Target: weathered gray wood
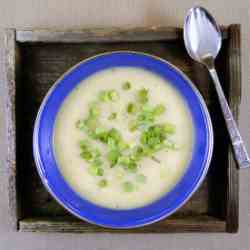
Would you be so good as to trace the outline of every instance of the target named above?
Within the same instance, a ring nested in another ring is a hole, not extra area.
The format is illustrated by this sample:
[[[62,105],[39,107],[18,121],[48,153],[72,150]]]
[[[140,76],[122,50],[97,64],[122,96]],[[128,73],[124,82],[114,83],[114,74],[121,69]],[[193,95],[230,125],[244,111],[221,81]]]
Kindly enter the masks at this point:
[[[114,28],[105,29],[101,28],[91,29],[87,29],[71,31],[63,31],[39,30],[27,31],[23,30],[17,31],[17,41],[22,42],[58,42],[62,43],[69,42],[110,42],[143,41],[171,40],[174,40],[180,37],[181,29],[169,27],[154,27],[148,28],[141,27],[137,28],[132,28],[128,29]]]
[[[239,106],[241,95],[241,46],[240,41],[241,43],[240,25],[231,25],[229,28],[229,37],[228,60],[229,66],[228,70],[229,78],[229,101],[230,107],[235,118],[238,122]],[[239,175],[231,148],[230,146],[229,157],[228,172],[227,195],[227,208],[226,212],[227,214],[227,232],[238,232],[239,210]]]
[[[129,29],[121,28],[114,28],[104,29],[102,28],[65,31],[47,30],[17,30],[16,34],[16,38],[18,42],[45,42],[68,43],[91,42],[103,42],[122,42],[145,41],[169,41],[178,39],[182,39],[182,28],[166,27],[156,26],[154,27],[149,27],[127,28]],[[223,27],[223,38],[227,38],[227,29]]]
[[[5,112],[6,116],[6,129],[8,150],[6,163],[8,183],[8,199],[12,228],[17,231],[18,223],[17,192],[16,181],[16,128],[15,107],[16,81],[15,83],[16,77],[15,73],[16,69],[16,53],[15,34],[15,30],[10,29],[5,31],[5,58],[6,62],[5,66],[6,78],[6,87],[7,91],[6,100]]]
[[[199,216],[179,218],[168,219],[157,223],[139,228],[133,229],[114,230],[97,226],[77,220],[73,220],[70,218],[65,217],[61,218],[60,217],[48,218],[33,218],[25,219],[20,221],[20,232],[59,232],[82,233],[86,232],[87,233],[107,232],[120,233],[165,233],[188,232],[225,232],[226,225],[225,221],[209,216],[204,216]]]

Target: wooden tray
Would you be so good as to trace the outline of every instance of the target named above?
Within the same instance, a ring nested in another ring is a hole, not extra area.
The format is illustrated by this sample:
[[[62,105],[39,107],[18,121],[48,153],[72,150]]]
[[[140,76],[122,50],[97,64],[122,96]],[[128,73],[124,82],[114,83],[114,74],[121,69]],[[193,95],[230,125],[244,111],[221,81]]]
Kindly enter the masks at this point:
[[[6,60],[7,94],[6,111],[8,142],[8,160],[6,166],[8,170],[9,190],[9,205],[14,229],[21,231],[66,232],[123,232],[146,233],[153,232],[157,233],[174,232],[236,232],[238,228],[238,172],[230,148],[225,126],[213,87],[206,69],[189,58],[185,50],[182,38],[182,30],[178,28],[160,27],[152,27],[150,28],[120,29],[87,29],[75,31],[57,31],[35,30],[31,31],[17,30],[6,30]],[[32,155],[32,135],[35,117],[42,99],[58,77],[73,65],[85,58],[103,52],[116,50],[131,50],[147,52],[161,57],[169,61],[178,67],[193,80],[205,99],[211,115],[215,133],[215,148],[210,170],[205,180],[199,189],[185,205],[169,218],[157,223],[137,229],[125,230],[114,230],[101,228],[79,220],[68,213],[50,196],[41,183],[36,170]],[[223,28],[223,40],[222,49],[217,61],[217,67],[221,81],[236,119],[238,118],[238,109],[241,91],[240,42],[240,25],[231,25]]]

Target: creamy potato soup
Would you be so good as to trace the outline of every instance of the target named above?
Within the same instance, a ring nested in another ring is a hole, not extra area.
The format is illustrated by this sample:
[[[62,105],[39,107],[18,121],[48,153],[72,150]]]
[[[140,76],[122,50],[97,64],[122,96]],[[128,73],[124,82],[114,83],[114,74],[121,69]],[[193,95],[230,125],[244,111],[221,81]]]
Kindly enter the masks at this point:
[[[159,198],[171,189],[182,176],[191,157],[193,137],[193,130],[191,118],[188,109],[177,91],[163,79],[151,72],[138,68],[118,67],[101,71],[82,81],[69,95],[64,102],[57,116],[54,132],[54,151],[59,168],[65,179],[72,188],[84,198],[98,205],[115,209],[128,209],[143,206],[152,202]]]

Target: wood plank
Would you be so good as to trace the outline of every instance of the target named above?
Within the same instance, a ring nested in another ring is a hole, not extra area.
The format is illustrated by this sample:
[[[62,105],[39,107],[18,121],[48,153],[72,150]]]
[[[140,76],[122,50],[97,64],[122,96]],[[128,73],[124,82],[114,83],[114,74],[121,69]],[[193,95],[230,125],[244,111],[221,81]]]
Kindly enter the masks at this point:
[[[8,144],[7,153],[7,159],[6,164],[8,183],[8,201],[9,209],[11,220],[11,225],[14,230],[17,230],[18,224],[18,208],[17,199],[16,176],[16,127],[15,106],[16,88],[15,84],[16,77],[15,73],[16,69],[16,53],[15,34],[15,30],[9,29],[5,31],[5,59],[6,63],[5,66],[6,80],[3,81],[6,85],[6,101],[5,110],[6,122],[7,146]]]
[[[105,29],[101,28],[76,30],[66,31],[44,30],[23,30],[17,31],[17,35],[16,37],[18,42],[56,42],[63,43],[68,42],[72,43],[85,42],[108,42],[145,41],[168,40],[174,40],[179,38],[181,33],[181,29],[177,28],[167,27],[139,27],[137,28],[131,28],[127,29],[121,28],[113,28]]]
[[[132,229],[113,229],[105,228],[87,223],[79,220],[73,219],[65,217],[61,218],[60,217],[48,218],[30,218],[24,219],[20,221],[20,232],[57,232],[84,233],[101,233],[105,232],[120,233],[166,233],[189,232],[225,232],[226,225],[225,221],[218,219],[214,217],[203,215],[205,216],[196,216],[179,218],[167,219],[154,224],[138,228]]]
[[[228,50],[229,70],[229,104],[235,119],[238,121],[239,113],[239,105],[241,97],[241,52],[240,50],[241,46],[240,41],[241,43],[240,25],[231,25],[229,28],[229,46]],[[239,211],[239,175],[235,160],[232,151],[231,147],[230,147],[228,163],[228,172],[227,195],[227,212],[226,210],[227,218],[227,231],[234,233],[238,231]]]
[[[182,39],[182,29],[173,27],[154,26],[150,27],[124,28],[103,28],[87,29],[62,31],[58,30],[16,30],[16,40],[19,42],[42,42],[65,43],[97,42],[107,43],[114,42],[122,42],[145,41],[170,41],[178,39]],[[227,38],[227,30],[224,26],[222,29],[223,38]]]

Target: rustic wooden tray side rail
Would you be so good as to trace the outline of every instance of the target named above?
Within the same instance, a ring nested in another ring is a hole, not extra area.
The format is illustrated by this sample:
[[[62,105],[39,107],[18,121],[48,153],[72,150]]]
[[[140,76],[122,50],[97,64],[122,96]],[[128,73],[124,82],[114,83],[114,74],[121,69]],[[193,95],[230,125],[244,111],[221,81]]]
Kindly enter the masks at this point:
[[[185,51],[182,39],[182,32],[181,28],[163,27],[123,29],[116,28],[108,29],[86,29],[74,31],[60,31],[38,30],[29,31],[9,29],[5,31],[6,67],[6,114],[8,146],[6,165],[8,176],[9,207],[12,220],[13,229],[21,231],[56,232],[102,232],[147,233],[182,232],[236,232],[238,228],[238,189],[239,181],[238,173],[229,144],[222,117],[209,76],[204,68],[190,59]],[[32,131],[37,110],[45,94],[56,79],[66,70],[80,60],[95,54],[111,50],[136,50],[151,53],[165,58],[183,70],[194,82],[204,97],[210,112],[215,130],[215,150],[210,170],[203,184],[186,205],[171,217],[157,223],[137,229],[125,230],[114,230],[101,228],[79,220],[73,217],[54,201],[42,186],[37,174],[32,156]],[[241,92],[240,37],[240,25],[232,25],[223,28],[223,46],[217,62],[218,71],[224,88],[228,96],[230,106],[236,119],[238,119],[238,110]]]

